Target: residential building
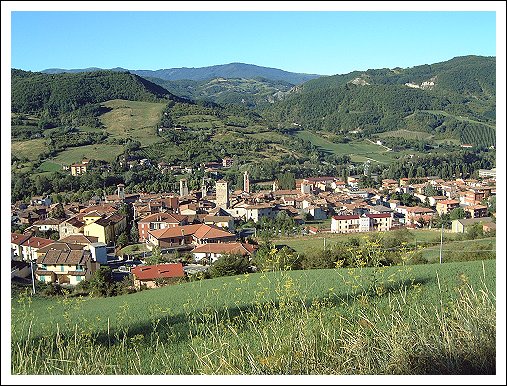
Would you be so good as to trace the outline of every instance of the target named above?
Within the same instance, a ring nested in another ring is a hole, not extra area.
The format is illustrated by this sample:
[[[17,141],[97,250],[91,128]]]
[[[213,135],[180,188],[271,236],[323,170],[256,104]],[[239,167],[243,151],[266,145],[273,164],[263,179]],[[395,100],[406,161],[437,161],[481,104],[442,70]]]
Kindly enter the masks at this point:
[[[277,212],[276,207],[271,204],[260,204],[256,205],[249,205],[245,207],[246,211],[246,219],[247,221],[251,219],[256,223],[263,217],[271,218],[275,217]]]
[[[70,235],[82,233],[85,225],[83,218],[83,214],[78,214],[66,220],[59,224],[59,235],[61,239]]]
[[[19,261],[23,260],[22,248],[22,244],[28,240],[32,235],[31,233],[27,234],[11,233],[11,260],[15,260]]]
[[[141,220],[138,221],[139,242],[145,242],[148,236],[148,232],[154,230],[162,229],[179,226],[186,225],[188,221],[188,217],[186,215],[182,215],[160,212],[145,217]]]
[[[131,272],[134,278],[134,286],[139,290],[143,285],[149,288],[157,287],[157,283],[159,280],[163,280],[167,282],[175,281],[185,276],[182,263],[165,263],[167,264],[162,264],[147,266],[138,266],[132,269]]]
[[[91,255],[90,251],[65,249],[63,250],[51,250],[37,259],[37,264],[38,268],[35,273],[37,279],[43,282],[52,283],[75,285],[84,280],[89,279],[94,272],[99,268],[99,264],[92,261]]]
[[[48,239],[32,236],[21,244],[22,252],[22,260],[27,261],[36,260],[37,256],[37,251],[42,248],[55,242],[55,240]]]
[[[468,217],[471,218],[486,217],[488,212],[488,210],[487,206],[483,205],[470,205],[472,206],[467,206],[463,208]]]
[[[450,213],[452,210],[459,207],[459,201],[455,200],[443,200],[441,201],[437,201],[436,206],[436,210],[439,215],[446,214]]]
[[[211,226],[206,224],[193,224],[195,225],[190,225],[174,227],[151,231],[148,232],[147,248],[152,249],[155,245],[162,249],[178,247],[186,245],[189,246],[210,243],[216,243],[231,242],[236,240],[235,234],[223,230],[215,226]]]
[[[346,233],[359,232],[359,228],[360,216],[358,215],[341,215],[337,216],[333,216],[331,223],[331,233]]]
[[[469,228],[471,226],[477,223],[485,224],[490,223],[494,220],[490,217],[482,217],[480,218],[461,219],[453,220],[452,222],[452,226],[451,228],[453,233],[465,233]]]
[[[234,254],[251,257],[257,248],[257,246],[246,243],[234,242],[230,243],[218,243],[198,245],[191,251],[194,256],[195,262],[202,262],[204,261],[208,264],[215,262],[216,260],[224,254]]]
[[[126,226],[126,217],[122,215],[118,214],[114,214],[102,217],[95,221],[88,224],[83,227],[83,232],[85,236],[92,236],[97,237],[99,242],[108,244],[116,241],[117,237],[125,230]]]

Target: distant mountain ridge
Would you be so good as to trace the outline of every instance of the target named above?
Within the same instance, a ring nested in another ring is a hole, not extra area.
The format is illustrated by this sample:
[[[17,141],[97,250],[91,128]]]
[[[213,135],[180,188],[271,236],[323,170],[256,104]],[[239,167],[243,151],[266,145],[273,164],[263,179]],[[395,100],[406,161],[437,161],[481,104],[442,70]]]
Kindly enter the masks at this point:
[[[189,68],[185,67],[154,70],[130,70],[118,67],[109,70],[123,72],[128,71],[131,73],[144,77],[159,78],[165,80],[188,80],[201,81],[219,78],[231,79],[232,78],[243,78],[247,79],[258,78],[265,78],[269,80],[287,82],[294,85],[299,85],[309,80],[321,77],[323,75],[313,74],[295,73],[273,68],[241,63],[232,63],[228,64],[194,68]],[[41,71],[48,74],[90,72],[103,69],[93,67],[82,69],[62,69],[54,68]]]

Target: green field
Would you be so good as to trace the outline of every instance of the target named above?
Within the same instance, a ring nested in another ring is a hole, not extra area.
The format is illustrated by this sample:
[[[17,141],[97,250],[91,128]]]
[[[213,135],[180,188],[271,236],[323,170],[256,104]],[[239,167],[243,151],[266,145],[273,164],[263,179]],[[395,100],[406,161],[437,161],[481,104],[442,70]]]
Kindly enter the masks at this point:
[[[277,238],[272,241],[278,244],[283,244],[295,249],[297,252],[304,253],[315,249],[324,247],[324,240],[325,238],[326,247],[330,247],[334,244],[340,242],[344,242],[352,238],[360,238],[378,234],[378,232],[366,232],[362,233],[351,233],[347,234],[331,233],[322,233],[314,235],[308,235],[302,236]],[[412,230],[408,232],[414,237],[413,244],[425,242],[436,243],[440,241],[440,230]],[[454,238],[455,234],[446,233],[444,237],[448,240]]]
[[[403,129],[400,129],[400,130],[384,132],[376,135],[381,138],[390,137],[398,137],[408,139],[421,140],[425,140],[429,139],[433,137],[434,136],[426,132],[415,131],[411,131]]]
[[[124,150],[122,145],[104,144],[93,144],[91,145],[82,146],[74,148],[68,148],[60,153],[54,158],[54,162],[67,165],[80,162],[85,158],[97,160],[102,160],[113,163],[118,155],[122,154]]]
[[[50,172],[61,171],[62,169],[62,165],[48,160],[49,161],[45,161],[42,163],[41,164],[38,169],[39,172]]]
[[[143,147],[149,145],[162,141],[157,135],[156,126],[160,121],[162,112],[167,104],[160,102],[147,102],[120,100],[112,100],[103,103],[104,106],[113,109],[100,117],[101,122],[105,125],[107,132],[114,138],[128,138],[139,141]]]
[[[45,138],[37,138],[39,139],[34,139],[23,141],[17,141],[11,142],[11,152],[17,156],[21,158],[21,157],[25,157],[31,160],[37,160],[40,154],[46,150]]]
[[[495,294],[496,272],[494,260],[480,261],[414,266],[396,266],[377,269],[369,268],[336,269],[261,273],[205,280],[144,291],[112,298],[49,299],[14,297],[12,304],[12,374],[370,374],[495,373]]]
[[[385,148],[367,141],[343,143],[334,143],[325,139],[323,136],[309,131],[304,130],[297,132],[297,137],[310,141],[315,145],[325,150],[338,155],[350,155],[353,162],[364,162],[368,160],[383,163],[389,163],[397,158],[397,154],[391,152],[387,152]]]

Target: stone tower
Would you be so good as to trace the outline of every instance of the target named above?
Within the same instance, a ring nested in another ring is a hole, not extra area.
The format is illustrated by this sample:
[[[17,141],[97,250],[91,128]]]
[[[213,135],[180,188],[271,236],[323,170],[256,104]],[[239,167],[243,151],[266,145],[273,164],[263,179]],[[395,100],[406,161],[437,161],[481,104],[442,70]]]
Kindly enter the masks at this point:
[[[219,207],[225,209],[227,209],[229,205],[229,195],[228,182],[224,180],[220,180],[216,182],[216,197],[215,201],[218,208]]]
[[[125,198],[125,185],[121,183],[117,185],[117,193],[118,197],[120,200],[124,200]]]
[[[248,171],[245,171],[244,174],[244,189],[243,189],[245,193],[250,193],[249,176]]]
[[[203,197],[207,196],[207,188],[205,179],[203,177],[202,181],[201,190],[201,198],[205,198]]]
[[[178,182],[180,182],[180,196],[186,196],[189,194],[187,182],[187,179],[182,179]]]

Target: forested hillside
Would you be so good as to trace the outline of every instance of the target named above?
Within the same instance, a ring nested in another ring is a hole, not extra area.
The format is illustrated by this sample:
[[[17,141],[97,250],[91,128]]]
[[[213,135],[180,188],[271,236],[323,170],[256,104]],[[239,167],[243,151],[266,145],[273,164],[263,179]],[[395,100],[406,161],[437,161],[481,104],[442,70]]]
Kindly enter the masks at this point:
[[[426,132],[462,142],[485,146],[495,145],[496,102],[495,89],[496,83],[495,79],[496,59],[492,57],[465,56],[430,65],[423,65],[410,68],[380,69],[319,78],[308,82],[298,87],[284,100],[276,103],[265,110],[265,115],[273,121],[283,125],[297,124],[308,129],[332,131],[336,133],[345,134],[356,131],[366,135],[403,129]]]

